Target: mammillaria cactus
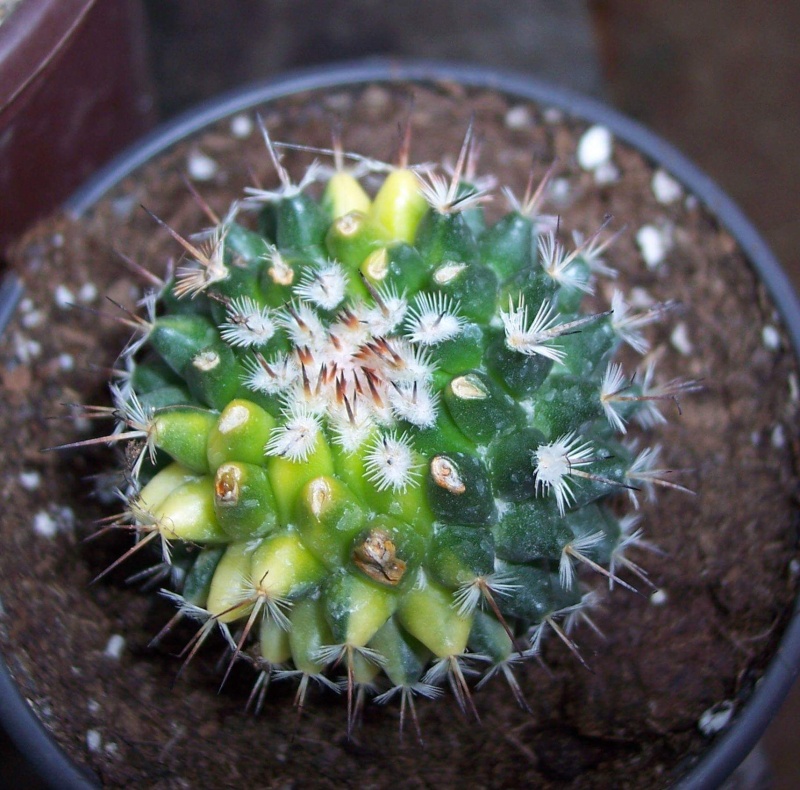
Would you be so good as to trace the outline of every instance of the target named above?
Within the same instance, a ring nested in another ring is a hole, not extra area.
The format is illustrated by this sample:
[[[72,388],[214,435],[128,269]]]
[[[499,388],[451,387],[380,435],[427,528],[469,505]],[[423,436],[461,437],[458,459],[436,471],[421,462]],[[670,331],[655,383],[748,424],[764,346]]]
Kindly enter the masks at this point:
[[[544,632],[553,631],[581,659],[568,631],[594,601],[576,572],[583,565],[622,585],[620,567],[647,583],[646,573],[625,554],[643,540],[634,509],[659,486],[678,488],[658,466],[658,447],[639,449],[623,440],[630,420],[649,428],[663,420],[658,404],[694,387],[690,381],[656,386],[652,361],[644,363],[642,375],[628,376],[614,357],[621,344],[647,353],[644,329],[670,306],[657,304],[637,313],[617,291],[609,310],[585,314],[580,305],[598,276],[610,274],[601,257],[612,239],[602,228],[569,252],[557,238],[557,225],[539,215],[548,178],[519,198],[505,190],[512,211],[488,227],[481,208],[489,193],[474,173],[475,148],[470,130],[450,176],[406,165],[407,144],[395,168],[335,150],[330,174],[315,164],[295,185],[263,131],[280,182],[275,190],[254,189],[198,241],[170,230],[188,259],[149,296],[135,336],[122,355],[111,407],[92,410],[118,419],[114,433],[91,442],[128,440],[124,508],[107,525],[132,530],[139,540],[114,566],[146,545],[159,544],[178,614],[201,623],[185,652],[188,660],[218,628],[230,649],[229,669],[241,658],[259,669],[252,698],[260,708],[270,679],[298,678],[301,707],[311,680],[348,693],[348,729],[368,692],[384,703],[396,696],[413,716],[413,696],[436,697],[448,682],[462,708],[472,707],[469,675],[504,676],[521,705],[525,703],[513,672],[524,659],[537,657]],[[387,173],[372,198],[361,185],[361,174]],[[241,219],[249,208],[257,210],[258,230],[248,229]]]

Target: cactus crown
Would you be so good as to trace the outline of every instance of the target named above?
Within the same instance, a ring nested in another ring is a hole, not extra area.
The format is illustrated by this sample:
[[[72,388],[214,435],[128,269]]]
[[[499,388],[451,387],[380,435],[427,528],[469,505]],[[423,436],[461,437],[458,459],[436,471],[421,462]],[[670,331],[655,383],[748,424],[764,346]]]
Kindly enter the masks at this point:
[[[349,727],[368,692],[382,703],[397,695],[412,712],[414,694],[434,698],[448,681],[460,705],[473,707],[466,677],[480,669],[484,680],[501,673],[524,705],[512,668],[537,653],[545,630],[553,631],[578,655],[567,630],[593,603],[575,574],[584,564],[625,586],[616,573],[624,566],[646,583],[646,575],[625,553],[642,538],[634,516],[619,516],[621,502],[669,485],[658,466],[658,448],[636,452],[621,440],[631,419],[647,427],[664,420],[658,403],[693,387],[688,381],[656,386],[652,364],[640,378],[628,377],[613,357],[622,343],[646,353],[645,326],[659,317],[668,304],[635,313],[618,292],[609,311],[585,315],[579,306],[604,268],[605,228],[570,252],[559,242],[551,223],[537,214],[548,178],[519,199],[507,191],[512,210],[488,228],[480,205],[488,196],[475,176],[471,130],[450,176],[393,166],[370,197],[337,148],[332,174],[314,165],[298,184],[293,182],[263,131],[280,183],[275,190],[252,189],[213,229],[190,241],[169,230],[186,251],[185,261],[147,302],[147,314],[121,358],[125,372],[112,388],[117,429],[104,440],[130,439],[124,511],[112,523],[140,536],[131,552],[156,541],[180,615],[200,622],[189,656],[218,628],[231,648],[230,668],[238,658],[252,662],[259,672],[253,696],[260,706],[269,679],[297,677],[301,705],[310,681],[348,690]],[[258,211],[257,232],[238,222],[247,206]],[[326,181],[320,200],[310,196],[308,185]]]

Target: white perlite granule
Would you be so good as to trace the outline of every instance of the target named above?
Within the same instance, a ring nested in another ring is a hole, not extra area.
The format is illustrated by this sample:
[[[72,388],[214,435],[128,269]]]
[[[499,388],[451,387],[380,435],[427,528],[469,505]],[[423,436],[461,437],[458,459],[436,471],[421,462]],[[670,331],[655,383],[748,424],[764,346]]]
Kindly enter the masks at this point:
[[[84,303],[90,303],[96,300],[98,296],[98,288],[93,282],[87,282],[82,285],[79,290],[78,295],[79,300]]]
[[[207,181],[213,178],[217,172],[218,168],[217,162],[208,156],[197,150],[189,154],[187,161],[187,168],[190,178],[199,181]]]
[[[777,329],[771,325],[765,325],[762,330],[762,342],[767,349],[771,351],[777,351],[780,347],[780,335]]]
[[[254,126],[252,119],[247,114],[238,114],[231,119],[230,128],[232,135],[239,139],[244,139],[250,136],[253,130]]]
[[[74,511],[69,506],[51,506],[51,512],[41,510],[36,513],[33,518],[33,529],[36,534],[42,537],[52,538],[59,532],[69,532],[74,529],[75,521]]]
[[[584,170],[592,171],[609,162],[613,151],[613,139],[609,130],[605,126],[595,125],[588,129],[583,135],[579,141],[576,154],[578,163]]]
[[[75,301],[75,298],[72,292],[63,284],[59,284],[54,291],[54,300],[56,305],[61,309],[69,309]]]
[[[659,228],[653,225],[643,225],[636,234],[636,241],[646,265],[651,269],[653,269],[663,262],[667,253],[671,247],[671,238],[666,231]]]
[[[601,186],[614,183],[619,180],[620,174],[619,170],[613,162],[609,161],[597,167],[594,171],[594,175],[595,183]]]
[[[698,722],[698,726],[700,730],[704,735],[709,736],[716,734],[725,728],[729,723],[732,717],[735,707],[733,701],[724,701],[713,706],[706,710],[701,716]]]
[[[28,491],[34,491],[41,485],[41,474],[37,471],[28,471],[19,473],[19,481],[21,486]]]
[[[104,651],[104,655],[110,658],[117,659],[117,660],[121,657],[125,647],[125,641],[124,637],[118,634],[114,634],[109,638]]]
[[[90,752],[96,752],[100,750],[102,745],[102,738],[100,734],[97,730],[91,729],[86,732],[86,744]]]
[[[657,201],[662,204],[669,204],[680,200],[683,195],[683,187],[670,175],[666,171],[659,169],[655,173],[651,182],[651,187],[654,195]]]
[[[55,536],[58,530],[56,522],[46,511],[39,511],[34,515],[33,522],[33,528],[35,533],[42,537],[51,538]]]
[[[507,128],[514,130],[520,130],[528,128],[532,125],[532,118],[529,109],[522,105],[516,105],[508,110],[505,116],[504,121]]]
[[[685,323],[681,322],[675,326],[670,336],[670,341],[673,347],[683,355],[688,356],[693,352],[694,347],[689,337],[688,329]]]

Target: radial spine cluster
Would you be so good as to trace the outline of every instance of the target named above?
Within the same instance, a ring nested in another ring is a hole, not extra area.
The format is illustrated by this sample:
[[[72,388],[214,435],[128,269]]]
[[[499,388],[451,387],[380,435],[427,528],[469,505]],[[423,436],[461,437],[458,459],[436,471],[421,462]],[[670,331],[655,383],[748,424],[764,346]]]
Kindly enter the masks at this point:
[[[664,419],[659,406],[695,385],[676,381],[658,387],[651,365],[643,377],[627,376],[613,357],[623,342],[641,354],[650,350],[643,329],[670,306],[661,304],[637,313],[618,292],[607,312],[581,312],[582,298],[609,269],[600,259],[610,240],[604,229],[568,252],[539,211],[547,180],[518,199],[506,189],[511,211],[488,227],[481,206],[491,196],[476,183],[470,131],[451,176],[390,166],[379,190],[369,196],[339,150],[331,176],[316,164],[294,185],[265,130],[263,134],[280,184],[275,190],[252,189],[212,230],[190,240],[167,228],[185,252],[184,261],[147,301],[148,309],[120,360],[120,378],[112,388],[117,429],[99,441],[129,440],[123,512],[108,523],[137,533],[137,543],[120,561],[146,544],[157,545],[178,615],[197,621],[199,629],[185,652],[190,658],[217,629],[226,637],[231,661],[246,660],[259,670],[252,698],[260,708],[269,681],[296,678],[301,706],[311,682],[347,692],[350,727],[363,700],[399,697],[404,715],[417,695],[434,698],[448,684],[462,708],[472,707],[470,675],[503,676],[524,705],[514,670],[538,652],[543,632],[552,630],[579,656],[567,629],[596,599],[583,588],[576,568],[586,566],[625,586],[616,573],[626,569],[647,584],[646,573],[625,554],[642,540],[635,516],[620,517],[621,507],[662,486],[679,488],[658,465],[658,447],[635,450],[622,440],[632,420],[649,427]]]

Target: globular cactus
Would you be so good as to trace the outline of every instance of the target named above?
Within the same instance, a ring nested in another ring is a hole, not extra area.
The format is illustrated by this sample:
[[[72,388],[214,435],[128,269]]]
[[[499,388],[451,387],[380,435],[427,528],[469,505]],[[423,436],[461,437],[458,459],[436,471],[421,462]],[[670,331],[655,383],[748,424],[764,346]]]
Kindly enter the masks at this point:
[[[642,537],[634,515],[619,515],[658,484],[680,489],[658,468],[658,448],[636,451],[621,439],[631,419],[649,427],[663,420],[658,403],[694,386],[684,381],[656,386],[651,365],[641,377],[628,377],[613,357],[623,343],[645,353],[643,327],[659,317],[668,304],[635,312],[618,292],[607,312],[581,313],[582,298],[604,272],[605,227],[569,252],[557,239],[554,225],[538,215],[548,177],[518,200],[506,190],[512,210],[488,228],[481,205],[489,194],[475,181],[470,133],[450,177],[430,168],[383,167],[337,150],[331,172],[314,165],[298,185],[292,182],[265,130],[265,139],[281,184],[273,191],[254,189],[197,242],[169,231],[186,251],[186,260],[147,302],[148,312],[123,355],[113,397],[117,430],[97,441],[129,440],[124,512],[108,523],[135,531],[139,541],[120,561],[146,544],[159,543],[179,614],[201,622],[186,652],[190,657],[218,627],[226,637],[232,658],[249,660],[260,670],[253,693],[260,705],[269,680],[297,677],[301,705],[311,680],[348,691],[349,723],[369,691],[382,703],[396,696],[413,712],[413,696],[435,697],[448,681],[461,707],[471,706],[469,675],[504,675],[522,705],[514,665],[538,653],[542,634],[551,629],[578,655],[567,629],[592,601],[575,572],[583,564],[627,587],[616,574],[623,566],[646,582],[646,573],[625,555]],[[345,162],[387,174],[372,198]],[[248,207],[258,211],[258,231],[239,221]]]

